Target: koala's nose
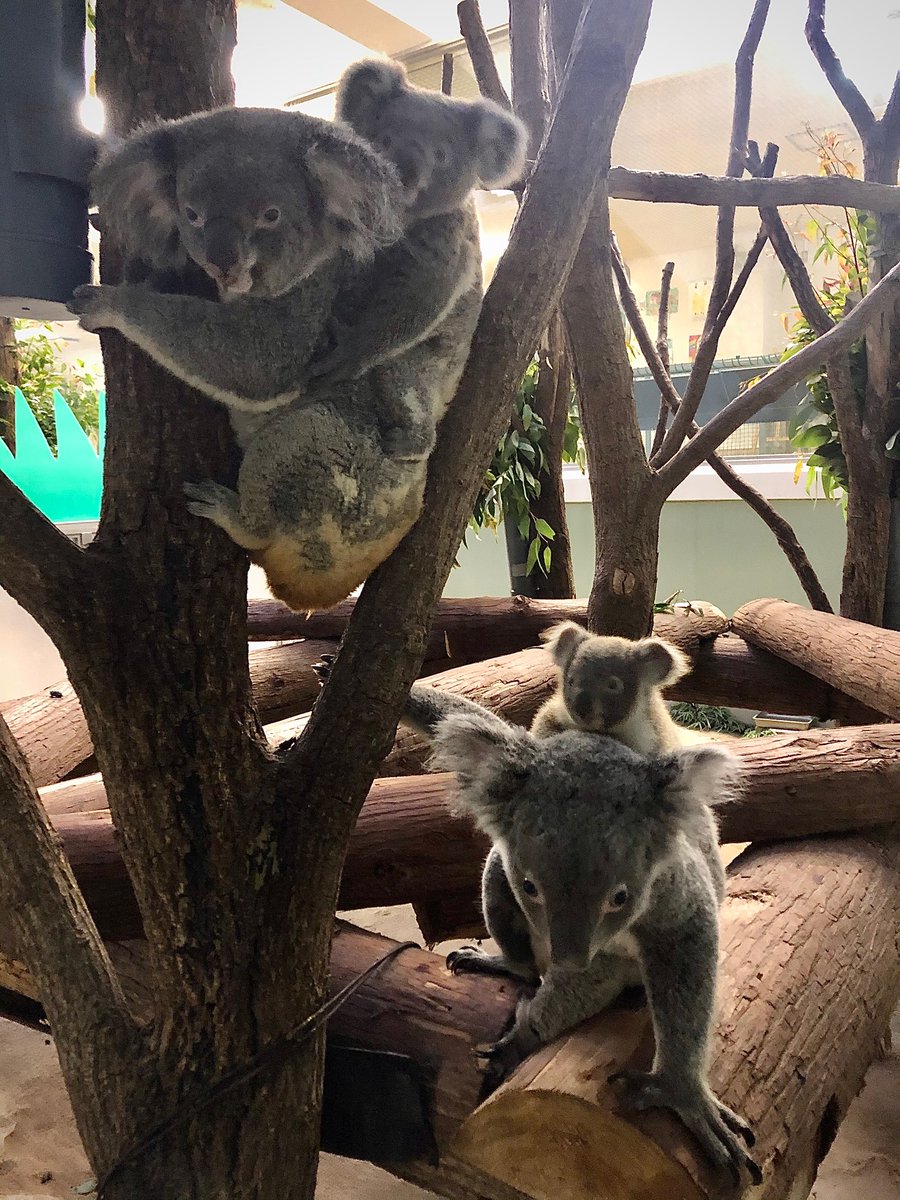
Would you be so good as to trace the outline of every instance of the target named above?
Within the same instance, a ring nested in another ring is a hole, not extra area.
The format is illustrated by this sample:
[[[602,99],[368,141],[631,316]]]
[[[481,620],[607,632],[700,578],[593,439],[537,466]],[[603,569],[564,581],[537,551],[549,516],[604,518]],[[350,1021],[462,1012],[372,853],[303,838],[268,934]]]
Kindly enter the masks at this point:
[[[417,192],[421,185],[421,172],[419,163],[416,156],[400,152],[395,155],[395,162],[402,185],[409,192]]]
[[[592,714],[592,702],[590,693],[587,691],[578,691],[573,697],[571,702],[573,711],[576,716],[581,719],[586,720],[590,718]]]
[[[240,261],[241,231],[237,223],[223,218],[215,218],[208,221],[205,227],[204,247],[207,261],[220,278],[224,278]]]

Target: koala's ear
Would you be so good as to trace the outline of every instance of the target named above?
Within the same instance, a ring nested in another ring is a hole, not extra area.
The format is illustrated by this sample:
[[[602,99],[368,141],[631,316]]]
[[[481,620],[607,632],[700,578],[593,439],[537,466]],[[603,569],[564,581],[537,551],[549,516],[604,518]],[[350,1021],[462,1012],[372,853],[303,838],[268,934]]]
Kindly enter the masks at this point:
[[[725,746],[714,743],[686,746],[650,763],[658,811],[680,823],[696,806],[698,799],[711,806],[726,803],[732,796],[739,785],[741,774],[741,762]]]
[[[341,76],[337,85],[335,114],[337,119],[346,122],[355,128],[365,127],[385,102],[401,94],[408,86],[404,67],[396,61],[384,59],[364,59],[348,67]]]
[[[521,178],[526,161],[527,141],[527,131],[520,120],[492,101],[482,100],[474,103],[467,115],[468,126],[476,173],[481,185],[488,188],[505,186]]]
[[[540,634],[541,640],[545,642],[554,661],[563,671],[568,666],[579,646],[591,636],[587,630],[572,621],[567,621],[555,625],[545,630]]]
[[[526,730],[509,725],[492,713],[455,713],[438,723],[433,736],[433,752],[431,764],[435,769],[455,772],[459,785],[458,799],[460,806],[472,815],[481,828],[493,836],[499,835],[508,822],[509,805],[517,784],[530,767],[534,753],[535,741]]]
[[[391,245],[402,236],[403,193],[399,178],[391,164],[350,133],[336,130],[334,136],[321,134],[304,155],[307,168],[319,187],[326,217],[337,231],[341,244],[355,260],[366,261],[380,248]]]
[[[651,637],[643,640],[637,644],[636,651],[641,664],[644,677],[654,684],[660,686],[669,686],[690,672],[691,664],[686,655],[677,647],[659,638]]]
[[[91,176],[92,197],[98,207],[101,226],[129,255],[137,255],[161,270],[182,266],[186,258],[178,233],[175,181],[176,177],[175,134],[170,124],[162,123],[138,131],[126,139],[107,144]]]

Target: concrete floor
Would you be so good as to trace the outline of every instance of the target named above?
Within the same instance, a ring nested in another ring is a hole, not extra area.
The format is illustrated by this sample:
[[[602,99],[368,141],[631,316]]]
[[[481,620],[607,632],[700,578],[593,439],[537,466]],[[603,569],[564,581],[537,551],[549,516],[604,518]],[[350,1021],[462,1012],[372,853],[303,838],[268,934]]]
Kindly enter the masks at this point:
[[[72,1190],[90,1177],[62,1082],[54,1048],[42,1034],[0,1020],[0,1200],[72,1200]],[[821,1169],[811,1197],[815,1200],[900,1200],[900,1009],[893,1020],[893,1051],[870,1068],[864,1090],[853,1104]],[[316,1200],[420,1200],[428,1194],[374,1167],[325,1155],[322,1159]],[[354,921],[402,938],[410,936],[411,909],[354,912]]]

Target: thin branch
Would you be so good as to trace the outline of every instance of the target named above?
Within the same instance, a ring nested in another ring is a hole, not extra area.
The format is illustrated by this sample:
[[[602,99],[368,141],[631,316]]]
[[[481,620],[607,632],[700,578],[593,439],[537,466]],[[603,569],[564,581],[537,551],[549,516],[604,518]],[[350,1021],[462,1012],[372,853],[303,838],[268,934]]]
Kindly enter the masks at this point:
[[[659,474],[670,491],[754,414],[783,395],[789,388],[802,381],[835,355],[846,352],[849,348],[883,312],[900,300],[900,264],[896,264],[856,307],[829,331],[788,359],[779,364],[758,382],[739,395],[700,429],[699,433],[659,470]]]
[[[689,376],[681,406],[677,413],[659,451],[659,459],[664,463],[679,449],[697,412],[710,375],[724,324],[720,319],[731,289],[735,262],[734,239],[735,206],[724,202],[719,207],[716,224],[714,273],[709,299],[696,357]],[[735,64],[735,89],[732,124],[726,172],[727,177],[738,178],[743,174],[747,148],[755,57],[769,11],[770,0],[756,0],[745,35],[738,52]]]
[[[509,7],[509,28],[513,110],[526,126],[529,134],[528,156],[532,161],[537,157],[549,117],[549,106],[543,83],[547,73],[542,50],[541,25],[541,0],[514,0]]]
[[[796,574],[813,609],[829,612],[833,610],[813,567],[789,523],[774,510],[764,496],[738,475],[736,471],[716,453],[712,453],[707,461],[719,478],[762,519],[773,534]],[[623,263],[613,240],[613,263],[624,311],[661,394],[663,402],[671,412],[677,413],[681,402],[658,348],[654,347],[649,331],[641,315],[635,295],[628,282]],[[698,425],[692,421],[687,437],[694,437],[698,431]]]
[[[83,552],[48,520],[40,512],[14,483],[0,471],[0,511],[4,515],[0,527],[0,585],[56,640],[65,627],[71,625],[79,596],[88,588],[92,575]]]
[[[895,78],[890,97],[880,120],[880,125],[888,147],[895,152],[900,141],[900,71]]]
[[[454,71],[454,56],[452,52],[443,53],[442,62],[441,93],[445,95],[452,96],[452,91]]]
[[[874,113],[858,88],[844,73],[841,63],[829,41],[825,29],[825,0],[809,0],[808,14],[805,26],[806,39],[810,48],[832,89],[850,117],[861,139],[865,142],[875,130],[876,124]]]
[[[481,94],[495,101],[507,109],[511,108],[510,99],[500,79],[493,53],[481,16],[478,0],[460,0],[457,6],[457,13],[460,31],[468,51]]]
[[[699,174],[686,175],[669,173],[636,171],[614,166],[609,173],[609,191],[612,198],[655,203],[680,203],[710,207],[726,203],[741,207],[809,205],[857,208],[870,212],[900,214],[900,188],[894,185],[870,182],[840,175],[822,176],[786,176],[773,179],[737,179]]]
[[[662,372],[669,379],[668,321],[671,281],[674,270],[674,262],[668,261],[662,270],[656,348]],[[666,432],[669,410],[665,387],[660,386],[660,405],[657,424],[652,443],[649,457],[652,463],[662,444]],[[640,334],[631,322],[636,335],[640,342]]]
[[[52,1025],[61,1032],[64,1045],[73,1039],[78,1053],[101,1067],[94,1079],[109,1079],[114,1062],[109,1058],[113,1046],[120,1055],[137,1033],[105,948],[27,770],[26,763],[4,720],[0,718],[0,863],[0,901],[19,942],[19,950],[36,981]]]

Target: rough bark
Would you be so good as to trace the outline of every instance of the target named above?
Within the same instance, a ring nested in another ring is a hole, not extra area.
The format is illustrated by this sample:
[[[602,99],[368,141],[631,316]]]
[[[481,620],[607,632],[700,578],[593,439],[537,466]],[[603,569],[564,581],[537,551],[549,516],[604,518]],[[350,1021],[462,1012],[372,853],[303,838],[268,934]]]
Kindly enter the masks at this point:
[[[712,1051],[711,1085],[720,1097],[752,1123],[757,1139],[754,1154],[765,1172],[762,1186],[753,1192],[763,1200],[806,1195],[842,1117],[878,1051],[900,984],[898,925],[900,917],[900,851],[895,835],[883,834],[752,849],[732,865],[722,921],[719,1020]],[[639,1067],[649,1058],[650,1037],[642,1013],[611,1013],[536,1054],[463,1125],[452,1147],[457,1156],[538,1200],[595,1200],[597,1179],[615,1180],[615,1196],[637,1200],[714,1197],[731,1194],[723,1180],[715,1178],[673,1118],[656,1111],[624,1124],[605,1076],[625,1061]]]
[[[340,911],[413,903],[426,942],[433,943],[453,937],[484,936],[479,903],[481,868],[490,843],[466,821],[452,817],[449,807],[455,789],[452,775],[434,774],[375,780],[350,839],[338,901]],[[847,832],[900,822],[900,728],[890,725],[776,735],[758,740],[735,740],[729,744],[743,764],[743,784],[739,795],[719,810],[720,840],[724,843],[777,840]],[[42,800],[94,920],[105,940],[120,940],[142,936],[141,921],[99,782],[91,780],[42,792]]]
[[[490,98],[507,109],[511,108],[510,99],[500,79],[489,41],[482,21],[478,0],[461,0],[457,5],[457,15],[461,34],[465,42],[481,94]]]
[[[673,261],[668,261],[663,268],[661,276],[660,301],[657,326],[656,353],[664,375],[668,378],[670,366],[668,343],[668,323],[671,283],[675,265]],[[649,456],[652,465],[662,445],[667,429],[669,411],[665,388],[661,386],[659,414]]]
[[[736,179],[695,174],[684,175],[661,172],[636,171],[616,166],[609,171],[609,193],[612,198],[655,203],[677,203],[713,207],[725,203],[739,207],[762,207],[804,205],[849,207],[876,212],[900,214],[900,197],[895,186],[838,176],[783,176],[771,179]]]
[[[13,452],[15,451],[15,425],[14,421],[15,403],[13,390],[19,383],[18,359],[13,318],[0,316],[0,384],[8,385],[8,389],[0,387],[0,437]]]
[[[93,743],[79,700],[70,684],[63,681],[34,695],[23,698],[5,707],[3,715],[25,758],[34,784],[40,788],[60,781],[93,755]]]
[[[748,641],[769,651],[895,720],[900,720],[900,633],[826,614],[815,613],[785,601],[772,599],[754,601],[742,607],[734,616],[732,622],[735,631]]]

